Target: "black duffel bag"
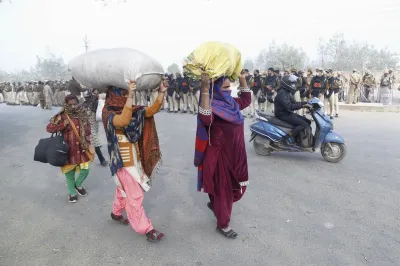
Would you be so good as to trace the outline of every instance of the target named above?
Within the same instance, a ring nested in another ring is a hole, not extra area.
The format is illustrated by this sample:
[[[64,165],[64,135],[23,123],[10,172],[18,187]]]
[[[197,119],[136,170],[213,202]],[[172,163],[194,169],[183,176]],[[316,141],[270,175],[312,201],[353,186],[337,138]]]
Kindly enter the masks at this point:
[[[53,166],[57,166],[60,167],[66,165],[68,158],[69,145],[65,141],[63,135],[56,135],[52,134],[50,138],[41,139],[35,149],[34,161],[38,161],[44,163],[48,163]]]

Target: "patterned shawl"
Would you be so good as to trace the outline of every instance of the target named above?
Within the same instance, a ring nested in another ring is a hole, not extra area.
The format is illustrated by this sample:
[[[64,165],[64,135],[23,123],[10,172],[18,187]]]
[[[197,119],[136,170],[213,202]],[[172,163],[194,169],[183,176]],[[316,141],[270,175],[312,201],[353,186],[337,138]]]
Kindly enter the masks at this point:
[[[85,109],[80,104],[78,107],[74,108],[70,107],[67,103],[71,100],[74,99],[78,102],[79,102],[78,98],[76,96],[68,95],[69,96],[65,97],[63,108],[53,117],[49,121],[56,124],[61,120],[61,114],[64,114],[63,113],[67,115],[72,119],[73,118],[79,120],[80,126],[79,130],[80,138],[80,145],[83,150],[87,150],[89,148],[89,144],[86,139],[87,129],[89,125],[89,117],[88,117]]]
[[[85,97],[85,100],[82,106],[92,112],[96,113],[98,105],[98,97],[94,95],[92,90],[89,90],[88,92],[88,96]]]
[[[161,163],[161,155],[155,122],[153,117],[145,118],[145,107],[136,106],[133,111],[132,118],[128,126],[123,129],[125,135],[131,143],[138,142],[141,162],[145,173],[151,180],[155,172],[154,169],[158,167]],[[113,119],[116,114],[121,114],[126,101],[127,97],[123,95],[123,90],[119,88],[111,87],[107,92],[105,104],[102,114],[102,118],[107,137],[108,145],[108,149],[110,157],[110,169],[113,177],[123,166],[122,158],[121,156],[117,138],[113,124]]]
[[[234,99],[231,95],[231,91],[224,91],[220,88],[227,77],[223,77],[215,81],[211,86],[210,91],[212,114],[224,120],[234,124],[243,124],[244,120],[243,116],[240,111],[240,106]],[[198,179],[197,188],[199,192],[202,186],[203,176],[203,162],[207,146],[207,144],[211,145],[209,138],[209,134],[210,128],[207,129],[205,125],[201,121],[198,114],[197,121],[197,127],[195,145],[194,165],[198,168]],[[201,94],[199,102],[201,102]]]

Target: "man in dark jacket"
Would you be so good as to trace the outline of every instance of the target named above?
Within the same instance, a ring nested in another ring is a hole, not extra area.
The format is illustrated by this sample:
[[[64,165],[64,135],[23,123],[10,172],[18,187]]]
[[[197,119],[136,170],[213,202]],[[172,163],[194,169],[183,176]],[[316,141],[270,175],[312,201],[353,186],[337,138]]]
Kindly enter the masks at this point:
[[[294,102],[294,94],[297,90],[297,77],[293,75],[284,75],[281,80],[281,88],[277,94],[274,101],[275,112],[275,116],[279,119],[294,126],[291,132],[282,139],[287,143],[285,144],[294,144],[290,137],[292,136],[295,138],[299,132],[305,129],[311,125],[311,121],[306,118],[294,113],[294,111],[298,110],[305,107],[312,107],[304,101],[300,102]]]

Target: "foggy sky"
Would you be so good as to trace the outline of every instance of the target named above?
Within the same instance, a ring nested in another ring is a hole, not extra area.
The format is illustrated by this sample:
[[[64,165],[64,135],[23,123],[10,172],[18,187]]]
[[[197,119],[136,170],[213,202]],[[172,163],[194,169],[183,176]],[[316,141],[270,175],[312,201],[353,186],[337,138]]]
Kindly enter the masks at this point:
[[[128,47],[140,50],[156,58],[166,67],[174,62],[178,63],[198,45],[207,41],[221,41],[233,44],[241,51],[243,59],[254,57],[274,39],[278,44],[285,42],[291,45],[301,46],[312,59],[317,58],[316,45],[319,37],[329,38],[336,32],[344,32],[346,40],[366,41],[380,48],[388,47],[391,51],[400,52],[400,0],[359,1],[341,0],[331,1],[294,1],[290,0],[282,1],[249,0],[245,1],[227,0],[127,0],[127,4],[117,0],[106,6],[95,0],[12,0],[12,4],[4,0],[0,5],[0,70],[15,71],[27,68],[36,63],[36,55],[43,56],[50,52],[63,57],[66,63],[74,57],[85,51],[83,37],[87,34],[90,44],[90,49]]]

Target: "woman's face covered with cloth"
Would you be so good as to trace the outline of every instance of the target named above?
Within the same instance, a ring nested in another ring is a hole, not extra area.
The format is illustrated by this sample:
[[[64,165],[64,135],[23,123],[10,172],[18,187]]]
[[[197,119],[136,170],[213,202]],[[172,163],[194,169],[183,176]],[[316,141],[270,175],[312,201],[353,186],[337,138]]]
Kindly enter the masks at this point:
[[[226,91],[227,91],[231,92],[230,85],[231,87],[231,83],[229,79],[225,79],[223,83],[222,82],[221,90]]]
[[[66,99],[66,104],[69,108],[74,109],[78,108],[79,107],[79,103],[77,99],[73,97],[69,98],[71,99]]]

